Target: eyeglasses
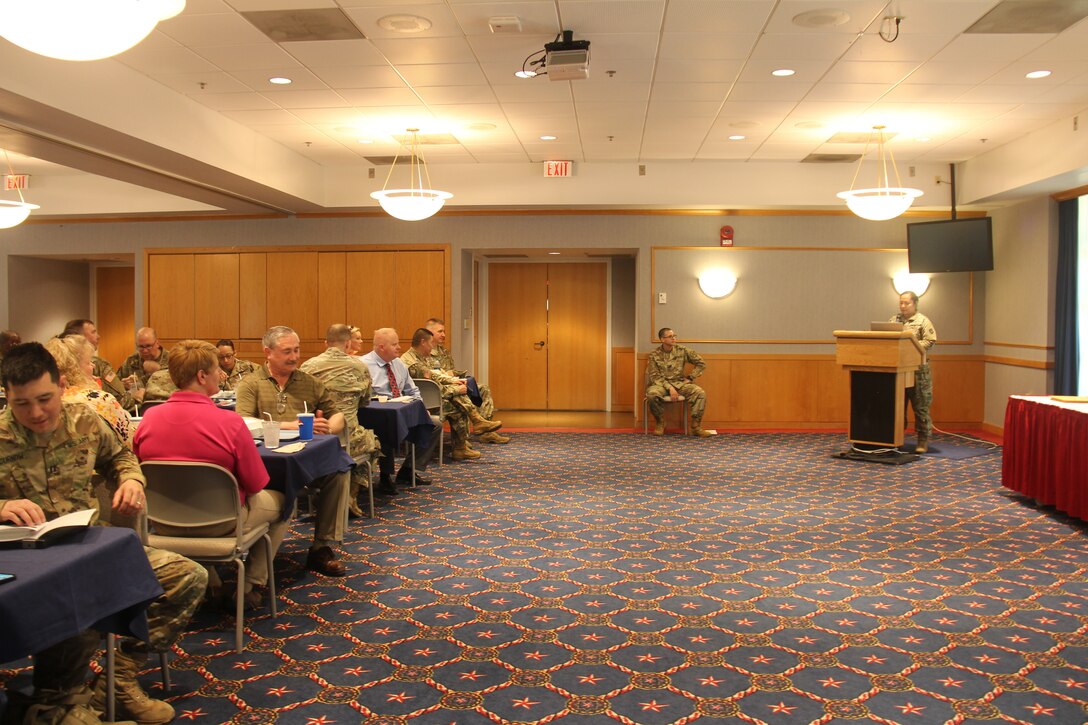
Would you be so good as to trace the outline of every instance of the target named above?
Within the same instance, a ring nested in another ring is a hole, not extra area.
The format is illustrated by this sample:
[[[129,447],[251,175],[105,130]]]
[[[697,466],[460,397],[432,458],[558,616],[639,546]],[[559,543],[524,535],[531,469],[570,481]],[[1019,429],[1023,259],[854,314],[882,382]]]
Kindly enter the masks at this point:
[[[276,408],[277,409],[277,413],[281,414],[285,413],[287,406],[287,395],[286,391],[281,391],[278,395],[278,400]]]
[[[662,339],[674,339],[678,336],[675,334],[671,334],[667,335],[663,335]]]
[[[226,360],[231,359],[235,357],[235,353],[230,353],[226,354],[218,354],[217,356],[219,360]]]
[[[137,344],[137,348],[142,350],[146,350],[153,349],[159,343],[155,342],[156,343],[142,344]]]

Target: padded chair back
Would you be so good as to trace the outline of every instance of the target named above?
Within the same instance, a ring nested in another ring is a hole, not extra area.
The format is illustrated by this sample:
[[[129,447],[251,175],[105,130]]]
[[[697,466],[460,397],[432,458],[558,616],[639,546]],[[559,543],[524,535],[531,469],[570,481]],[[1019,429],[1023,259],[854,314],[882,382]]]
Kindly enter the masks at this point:
[[[148,517],[151,524],[160,523],[178,528],[191,528],[235,522],[241,526],[239,489],[235,478],[229,471],[215,464],[183,461],[148,461],[140,465],[148,481],[147,491]]]
[[[141,417],[146,414],[146,411],[156,406],[163,404],[168,401],[160,400],[154,401],[148,401],[140,403],[138,407],[138,412]]]
[[[442,395],[440,386],[435,381],[424,378],[418,379],[413,377],[413,381],[420,391],[424,405],[431,411],[440,413],[442,406]]]

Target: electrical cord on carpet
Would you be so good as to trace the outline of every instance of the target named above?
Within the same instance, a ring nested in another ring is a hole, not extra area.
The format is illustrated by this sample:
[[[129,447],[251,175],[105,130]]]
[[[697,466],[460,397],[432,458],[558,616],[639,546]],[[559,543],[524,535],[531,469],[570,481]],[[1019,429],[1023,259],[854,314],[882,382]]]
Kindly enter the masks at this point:
[[[982,446],[990,450],[998,449],[1000,445],[992,442],[970,436],[951,432],[940,429],[937,426],[933,425],[932,430],[943,434],[956,437],[973,443],[982,444]]]

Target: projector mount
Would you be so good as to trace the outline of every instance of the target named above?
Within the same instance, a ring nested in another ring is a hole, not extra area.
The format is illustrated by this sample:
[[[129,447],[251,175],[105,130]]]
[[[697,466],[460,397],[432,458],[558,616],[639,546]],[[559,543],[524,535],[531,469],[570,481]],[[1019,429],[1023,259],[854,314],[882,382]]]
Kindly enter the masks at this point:
[[[553,42],[546,43],[543,49],[530,54],[523,62],[522,69],[514,75],[523,78],[531,78],[540,75],[549,75],[549,80],[575,80],[587,78],[589,67],[589,52],[590,40],[573,40],[573,31],[565,30],[558,34]]]

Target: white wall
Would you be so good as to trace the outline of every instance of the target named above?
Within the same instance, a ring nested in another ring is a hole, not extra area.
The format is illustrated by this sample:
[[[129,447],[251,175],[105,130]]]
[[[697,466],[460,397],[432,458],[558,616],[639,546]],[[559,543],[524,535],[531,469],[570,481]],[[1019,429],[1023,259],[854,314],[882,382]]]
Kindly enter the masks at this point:
[[[1020,367],[997,363],[987,363],[984,422],[1002,428],[1008,395],[1016,394],[1044,394],[1052,391],[1053,372],[1042,367],[1053,361],[1054,327],[1054,307],[1057,252],[1057,204],[1048,197],[1041,197],[994,212],[994,271],[986,273],[985,324],[986,355],[996,358],[1011,358],[1030,362],[1040,367]]]
[[[75,318],[89,318],[91,294],[90,269],[86,263],[13,256],[8,258],[7,272],[8,282],[8,297],[12,310],[9,320],[9,327],[19,332],[23,341],[44,341],[60,333],[68,320]]]

